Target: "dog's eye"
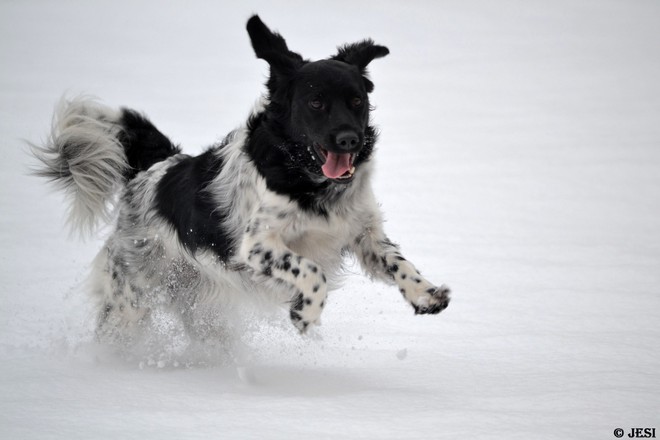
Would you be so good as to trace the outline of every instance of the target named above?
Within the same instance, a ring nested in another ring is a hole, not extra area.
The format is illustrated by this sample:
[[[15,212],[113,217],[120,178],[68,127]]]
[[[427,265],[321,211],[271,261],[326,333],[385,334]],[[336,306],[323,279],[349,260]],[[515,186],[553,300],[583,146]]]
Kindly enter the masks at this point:
[[[355,108],[357,108],[361,106],[363,101],[362,100],[360,97],[353,97],[351,101],[351,105]]]
[[[309,101],[309,106],[314,110],[322,110],[324,107],[324,103],[320,99],[316,98]]]

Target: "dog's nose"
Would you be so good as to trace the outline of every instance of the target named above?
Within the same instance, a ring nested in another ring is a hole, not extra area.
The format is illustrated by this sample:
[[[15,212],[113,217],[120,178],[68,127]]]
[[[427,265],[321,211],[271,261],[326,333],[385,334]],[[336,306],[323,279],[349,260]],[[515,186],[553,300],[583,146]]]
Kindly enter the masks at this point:
[[[336,145],[339,149],[348,151],[353,150],[359,145],[360,141],[359,136],[353,131],[346,130],[338,133],[335,140]]]

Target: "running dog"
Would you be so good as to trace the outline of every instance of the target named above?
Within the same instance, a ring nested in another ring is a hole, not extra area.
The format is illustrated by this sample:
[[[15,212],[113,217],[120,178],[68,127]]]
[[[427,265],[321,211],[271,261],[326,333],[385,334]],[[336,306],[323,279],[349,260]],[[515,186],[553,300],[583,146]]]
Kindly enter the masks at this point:
[[[449,305],[449,288],[430,283],[383,232],[383,220],[371,186],[376,129],[371,125],[369,95],[374,87],[366,68],[373,60],[387,55],[390,50],[369,40],[341,46],[335,56],[313,62],[290,50],[282,36],[270,30],[255,14],[246,25],[256,56],[270,65],[267,91],[244,125],[198,156],[185,155],[141,113],[125,108],[115,110],[86,97],[62,101],[56,112],[51,135],[44,145],[32,148],[42,165],[37,172],[59,185],[71,198],[70,222],[75,229],[92,232],[101,222],[117,222],[114,231],[92,265],[91,288],[99,303],[97,333],[100,337],[117,335],[139,325],[159,306],[177,309],[185,317],[213,301],[234,296],[271,295],[289,306],[290,321],[302,333],[319,321],[328,293],[340,278],[343,258],[353,254],[370,277],[395,285],[417,314],[437,314]]]

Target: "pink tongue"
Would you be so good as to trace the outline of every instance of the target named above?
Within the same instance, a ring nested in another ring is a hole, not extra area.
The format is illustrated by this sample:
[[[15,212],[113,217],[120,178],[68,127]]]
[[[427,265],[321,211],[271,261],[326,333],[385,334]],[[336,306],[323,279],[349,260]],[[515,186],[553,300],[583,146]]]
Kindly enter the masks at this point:
[[[347,173],[351,169],[350,158],[350,154],[339,154],[331,152],[327,152],[327,159],[325,163],[322,167],[322,171],[326,177],[334,179],[339,177]]]

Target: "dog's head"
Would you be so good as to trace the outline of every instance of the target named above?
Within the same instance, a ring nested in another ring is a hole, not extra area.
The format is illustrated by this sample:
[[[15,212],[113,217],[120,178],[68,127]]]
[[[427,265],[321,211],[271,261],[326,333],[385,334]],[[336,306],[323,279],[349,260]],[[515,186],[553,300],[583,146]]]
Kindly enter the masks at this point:
[[[255,15],[247,22],[247,29],[257,57],[266,60],[270,66],[270,75],[267,85],[269,93],[269,110],[277,121],[277,127],[290,143],[290,148],[303,148],[303,153],[291,151],[291,155],[299,158],[299,165],[305,168],[308,173],[339,183],[347,183],[352,180],[357,167],[369,157],[374,134],[369,125],[369,115],[370,107],[368,95],[375,87],[367,76],[367,66],[373,60],[387,55],[389,50],[368,40],[340,47],[337,54],[328,59],[317,61],[304,60],[300,55],[289,50],[285,41],[279,34],[273,32]]]

